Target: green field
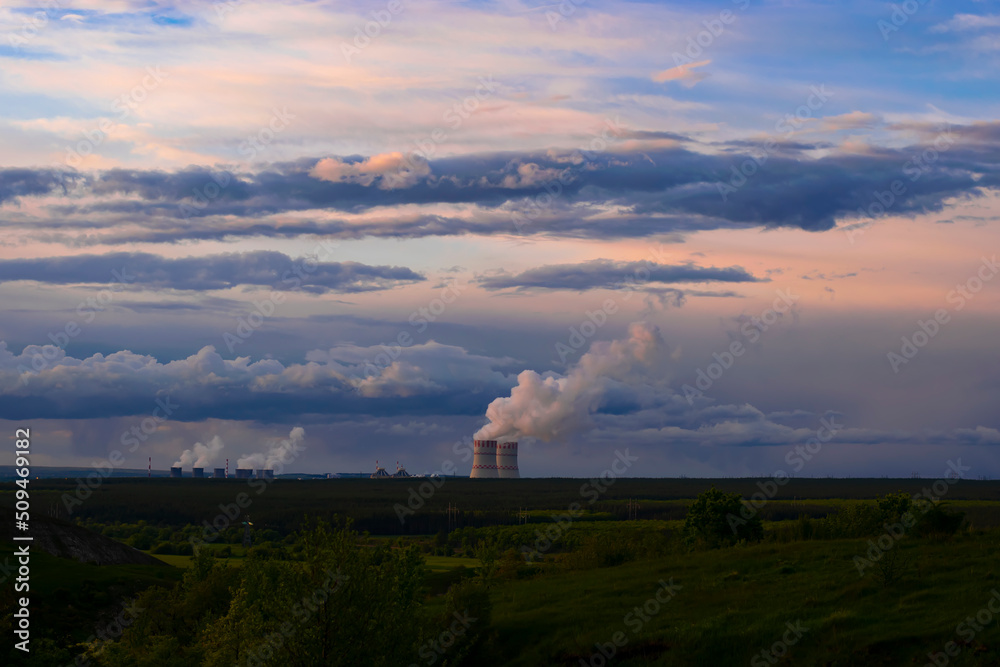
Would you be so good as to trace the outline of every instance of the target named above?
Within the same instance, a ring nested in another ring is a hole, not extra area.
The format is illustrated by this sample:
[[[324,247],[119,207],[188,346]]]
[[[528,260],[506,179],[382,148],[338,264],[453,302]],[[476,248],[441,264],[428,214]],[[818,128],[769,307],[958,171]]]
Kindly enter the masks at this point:
[[[450,479],[402,523],[393,511],[413,481],[330,480],[274,483],[204,542],[205,529],[246,485],[185,480],[109,480],[70,517],[78,526],[149,553],[166,565],[92,565],[37,553],[31,557],[40,651],[34,664],[67,664],[82,648],[78,645],[138,594],[148,610],[111,650],[88,657],[92,666],[230,664],[210,657],[218,648],[210,639],[245,577],[277,577],[268,564],[281,565],[292,579],[309,570],[310,539],[299,531],[313,519],[353,521],[352,552],[369,562],[352,576],[373,597],[349,616],[362,621],[367,613],[390,619],[394,595],[410,595],[413,652],[401,664],[501,666],[566,665],[812,665],[837,666],[923,665],[953,642],[947,665],[1000,665],[1000,612],[973,632],[965,619],[986,613],[993,592],[1000,598],[1000,482],[964,481],[948,488],[944,511],[964,513],[963,525],[952,533],[906,533],[884,553],[900,558],[891,580],[881,580],[874,561],[861,577],[855,562],[869,551],[881,528],[843,538],[844,530],[857,532],[876,497],[902,490],[913,494],[930,483],[923,480],[794,480],[761,509],[763,540],[729,546],[694,543],[685,537],[685,517],[695,497],[712,485],[751,496],[758,480],[619,480],[571,521],[565,518],[586,480],[501,480],[497,483]],[[437,653],[432,664],[424,653],[462,604],[484,617],[467,642]],[[33,496],[57,504],[68,483],[41,480]],[[402,633],[398,627],[372,627],[371,642]],[[242,548],[244,512],[252,517],[252,548]],[[418,590],[401,584],[414,553]],[[348,663],[325,657],[318,664],[384,664],[353,655]],[[284,616],[279,605],[277,615],[257,618],[261,631]],[[4,587],[4,604],[14,606],[10,581]],[[198,561],[190,550],[197,541],[204,557]],[[0,504],[8,504],[9,488],[0,490]],[[458,515],[447,516],[448,504],[461,508]],[[150,642],[148,663],[139,659]],[[12,553],[0,548],[0,563]],[[205,563],[219,565],[206,576]]]

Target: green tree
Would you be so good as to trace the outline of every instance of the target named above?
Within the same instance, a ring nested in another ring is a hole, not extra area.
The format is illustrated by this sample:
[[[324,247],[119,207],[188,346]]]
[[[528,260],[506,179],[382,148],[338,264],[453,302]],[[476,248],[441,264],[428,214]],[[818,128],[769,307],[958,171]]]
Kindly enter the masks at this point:
[[[738,493],[724,493],[714,487],[700,494],[689,508],[685,519],[684,532],[689,541],[700,542],[713,546],[732,544],[740,540],[759,541],[763,536],[763,527],[760,518],[743,501]]]
[[[422,583],[422,560],[416,548],[359,547],[356,534],[345,527],[337,530],[320,523],[301,534],[304,560],[295,562],[267,560],[251,555],[243,565],[241,583],[235,591],[228,612],[217,620],[202,636],[207,665],[286,665],[305,667],[343,665],[381,667],[412,663],[421,626],[413,621],[419,612]]]

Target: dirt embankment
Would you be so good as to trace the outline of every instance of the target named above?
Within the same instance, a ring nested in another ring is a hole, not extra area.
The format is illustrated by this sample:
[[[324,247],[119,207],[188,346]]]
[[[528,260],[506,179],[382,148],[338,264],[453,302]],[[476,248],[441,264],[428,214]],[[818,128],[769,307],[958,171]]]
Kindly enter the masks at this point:
[[[40,549],[56,557],[71,558],[81,562],[91,562],[101,565],[118,565],[129,564],[152,565],[166,565],[161,561],[126,545],[94,532],[59,519],[35,514],[31,514],[29,531],[25,532],[15,530],[15,514],[12,508],[0,507],[0,539],[9,542],[14,535],[28,535],[34,538],[32,544],[34,549]]]

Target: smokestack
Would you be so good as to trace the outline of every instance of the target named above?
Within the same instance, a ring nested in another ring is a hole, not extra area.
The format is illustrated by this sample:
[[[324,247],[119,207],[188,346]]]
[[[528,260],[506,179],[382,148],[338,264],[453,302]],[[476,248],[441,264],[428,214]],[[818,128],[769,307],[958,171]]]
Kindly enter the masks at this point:
[[[509,479],[519,479],[519,472],[517,458],[518,442],[506,442],[498,445],[496,460],[497,467],[500,478]]]
[[[222,479],[226,478],[225,469],[223,468],[215,468],[213,472],[213,478],[218,479]]]
[[[237,468],[235,472],[236,479],[251,479],[253,470],[247,469]]]
[[[227,457],[226,462],[225,472],[225,476],[228,480],[229,459]]]
[[[493,440],[474,440],[474,459],[470,478],[499,478],[497,466],[497,441]]]
[[[151,478],[151,457],[149,457],[148,468],[148,478]]]
[[[178,478],[182,477],[182,471],[181,467],[170,467],[170,478]]]
[[[199,467],[192,469],[192,476],[195,478],[204,478],[204,468]]]

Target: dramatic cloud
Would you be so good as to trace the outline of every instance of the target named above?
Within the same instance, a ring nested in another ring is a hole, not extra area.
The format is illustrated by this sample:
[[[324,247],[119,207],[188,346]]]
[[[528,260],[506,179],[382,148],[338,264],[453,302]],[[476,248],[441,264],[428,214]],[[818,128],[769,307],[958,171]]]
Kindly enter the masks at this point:
[[[503,274],[480,277],[478,281],[485,289],[496,290],[513,288],[524,289],[533,288],[583,291],[593,289],[618,289],[630,286],[634,288],[653,283],[751,282],[762,281],[739,267],[720,268],[710,267],[699,267],[693,264],[677,265],[667,265],[648,262],[618,262],[607,260],[594,260],[580,264],[543,266],[515,275]]]
[[[0,260],[0,282],[27,280],[56,284],[103,284],[113,280],[126,284],[156,288],[204,291],[226,289],[241,285],[266,286],[279,290],[301,289],[313,293],[337,292],[350,293],[389,289],[394,286],[422,281],[424,277],[405,267],[371,266],[354,262],[317,262],[313,258],[295,259],[275,251],[255,251],[173,259],[147,253],[112,253],[104,255],[82,255],[44,258]]]
[[[271,358],[253,362],[247,356],[227,360],[209,345],[188,358],[163,363],[150,356],[124,351],[78,359],[69,356],[57,346],[28,346],[17,356],[0,340],[0,418],[36,417],[85,419],[150,414],[161,400],[175,406],[171,420],[196,421],[208,418],[286,422],[307,414],[476,414],[498,393],[510,389],[512,378],[494,368],[511,365],[512,360],[474,355],[461,348],[430,342],[393,350],[382,346],[367,348],[344,344],[322,351],[309,352],[305,364],[284,364]]]
[[[645,237],[663,233],[728,228],[798,228],[810,231],[830,230],[839,220],[880,215],[911,215],[940,210],[953,198],[975,197],[1000,186],[1000,122],[949,127],[897,122],[888,129],[923,139],[901,148],[866,147],[856,152],[830,150],[823,143],[779,142],[768,152],[745,140],[713,145],[712,152],[689,150],[651,138],[601,152],[494,153],[437,159],[425,166],[432,172],[416,181],[396,169],[406,159],[396,154],[352,162],[334,159],[279,164],[257,173],[225,174],[197,168],[174,172],[120,170],[78,175],[69,196],[48,202],[44,196],[33,200],[34,208],[0,222],[8,227],[30,226],[29,235],[40,240],[80,243],[167,242],[264,236],[289,238],[308,233],[340,238],[414,238],[426,236],[520,234],[604,239]],[[874,121],[864,113],[831,117],[831,129],[850,128]],[[211,200],[199,202],[194,195],[214,180],[228,183]],[[886,209],[876,196],[897,180],[905,186]],[[45,178],[18,170],[17,182],[31,182],[45,194]],[[407,187],[372,188],[373,178],[388,179],[391,174]],[[0,170],[0,181],[13,178]],[[807,154],[822,149],[819,157]]]

